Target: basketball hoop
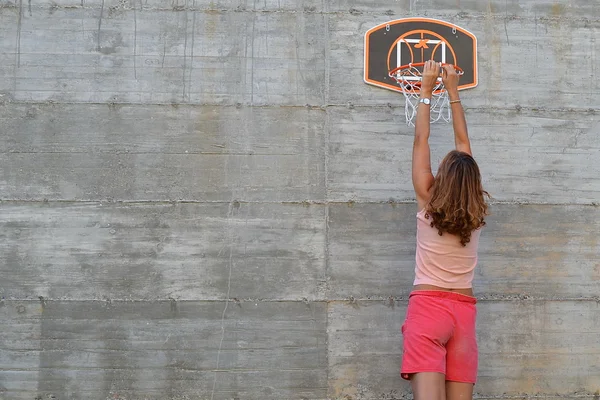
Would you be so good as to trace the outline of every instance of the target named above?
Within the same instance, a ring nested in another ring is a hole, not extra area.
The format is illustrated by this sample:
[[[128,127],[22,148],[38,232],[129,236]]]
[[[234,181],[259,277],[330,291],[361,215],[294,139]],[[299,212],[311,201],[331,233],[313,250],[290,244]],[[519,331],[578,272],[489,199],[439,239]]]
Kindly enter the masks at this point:
[[[422,80],[422,73],[425,62],[402,65],[389,72],[389,76],[396,81],[405,97],[405,112],[407,124],[413,126],[417,114],[417,110],[419,103]],[[441,77],[438,77],[433,88],[430,109],[430,122],[434,123],[440,120],[447,122],[451,122],[451,110],[449,104],[448,94],[445,88]],[[463,74],[463,70],[456,66],[454,67],[459,76]],[[448,64],[441,64],[443,66]]]

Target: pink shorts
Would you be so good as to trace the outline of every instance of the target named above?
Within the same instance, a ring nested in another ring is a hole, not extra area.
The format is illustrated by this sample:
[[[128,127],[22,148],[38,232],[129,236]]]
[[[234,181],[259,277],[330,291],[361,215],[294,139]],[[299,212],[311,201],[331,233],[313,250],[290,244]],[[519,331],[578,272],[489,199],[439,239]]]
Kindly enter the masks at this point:
[[[476,383],[478,363],[478,352],[475,329],[476,313],[476,298],[453,292],[439,291],[415,291],[410,294],[406,318],[401,330],[404,338],[403,347],[403,357],[401,371],[402,378],[410,380],[410,374],[421,372],[438,372],[446,375],[446,380],[459,382]]]

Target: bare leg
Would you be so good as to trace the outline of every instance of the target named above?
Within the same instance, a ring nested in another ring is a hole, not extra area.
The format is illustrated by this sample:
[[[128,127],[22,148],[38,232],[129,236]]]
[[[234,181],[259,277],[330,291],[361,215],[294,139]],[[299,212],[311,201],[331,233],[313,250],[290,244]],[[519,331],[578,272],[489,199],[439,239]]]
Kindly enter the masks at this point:
[[[445,389],[445,375],[437,372],[423,372],[419,373],[416,373],[411,376],[411,384],[413,392],[414,400],[446,400]]]
[[[450,381],[446,381],[446,396],[447,400],[472,400],[473,394],[474,385],[470,383],[454,382]]]

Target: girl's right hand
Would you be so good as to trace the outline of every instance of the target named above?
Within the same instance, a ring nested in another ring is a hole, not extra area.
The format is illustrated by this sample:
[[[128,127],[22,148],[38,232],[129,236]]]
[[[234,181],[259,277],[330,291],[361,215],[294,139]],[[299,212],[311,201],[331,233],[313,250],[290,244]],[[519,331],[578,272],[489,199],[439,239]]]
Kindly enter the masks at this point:
[[[450,93],[457,92],[458,90],[458,86],[459,76],[456,71],[454,65],[449,64],[442,66],[442,81],[446,90]]]

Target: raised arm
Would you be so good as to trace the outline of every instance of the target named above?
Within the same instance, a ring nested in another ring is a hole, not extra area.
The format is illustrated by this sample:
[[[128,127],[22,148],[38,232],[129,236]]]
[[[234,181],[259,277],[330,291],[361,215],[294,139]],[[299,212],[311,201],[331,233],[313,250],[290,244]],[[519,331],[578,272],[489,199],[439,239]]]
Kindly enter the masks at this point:
[[[422,210],[430,199],[430,190],[434,181],[430,160],[430,149],[428,141],[430,134],[430,105],[425,99],[430,101],[436,80],[439,76],[440,69],[438,64],[431,60],[426,62],[424,68],[422,76],[421,99],[418,107],[415,125],[415,134],[413,147],[412,166],[412,179],[419,209]]]
[[[458,85],[459,77],[453,65],[446,65],[442,67],[442,79],[445,87],[448,92],[452,116],[456,150],[468,153],[468,154],[472,155],[464,111],[459,96]]]

